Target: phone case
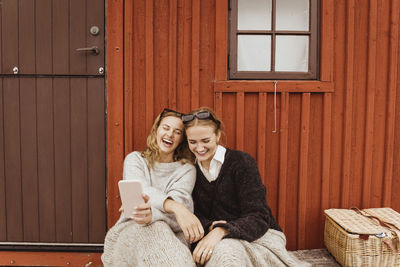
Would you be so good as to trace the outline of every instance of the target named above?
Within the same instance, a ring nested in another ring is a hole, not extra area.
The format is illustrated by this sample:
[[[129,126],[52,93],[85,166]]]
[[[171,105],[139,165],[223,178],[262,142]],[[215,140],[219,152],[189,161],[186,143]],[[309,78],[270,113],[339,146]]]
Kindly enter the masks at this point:
[[[121,199],[125,217],[128,218],[133,214],[134,208],[140,204],[144,203],[144,201],[142,197],[142,187],[140,182],[139,181],[131,180],[122,180],[118,182],[118,183]]]

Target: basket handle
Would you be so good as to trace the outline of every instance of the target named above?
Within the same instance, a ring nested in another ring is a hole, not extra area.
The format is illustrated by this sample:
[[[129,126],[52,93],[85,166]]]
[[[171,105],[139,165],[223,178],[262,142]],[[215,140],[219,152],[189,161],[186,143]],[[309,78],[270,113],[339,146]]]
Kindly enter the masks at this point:
[[[396,231],[397,230],[400,231],[400,229],[395,225],[389,222],[387,222],[383,220],[376,216],[372,215],[367,211],[365,210],[361,210],[356,207],[351,207],[350,209],[354,210],[356,212],[361,215],[370,219],[374,219],[378,221],[381,226],[387,228],[393,235],[397,237],[398,248],[400,245],[400,241],[399,236]],[[392,240],[389,238],[384,238],[383,241],[385,243],[389,246],[394,253],[397,253],[398,251],[393,244]],[[394,227],[396,230],[393,229]]]

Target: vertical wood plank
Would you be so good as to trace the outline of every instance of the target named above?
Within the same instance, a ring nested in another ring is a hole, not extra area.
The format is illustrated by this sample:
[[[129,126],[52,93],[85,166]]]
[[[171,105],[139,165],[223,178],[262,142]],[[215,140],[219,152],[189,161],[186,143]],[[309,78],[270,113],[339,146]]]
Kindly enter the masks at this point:
[[[58,78],[53,80],[54,88],[54,161],[55,196],[56,230],[56,242],[72,242],[72,208],[71,204],[72,200],[71,167],[71,141],[70,137],[71,125],[71,121],[70,82],[68,78]]]
[[[261,177],[265,180],[265,167],[266,161],[265,157],[266,149],[266,130],[267,110],[267,106],[266,108],[267,100],[267,93],[263,92],[265,93],[259,93],[258,96],[258,109],[257,132],[257,162]]]
[[[54,140],[53,131],[54,127],[53,106],[53,88],[52,79],[48,78],[41,78],[36,80],[37,84],[37,129],[38,163],[38,174],[39,214],[40,236],[40,241],[45,242],[55,242],[55,209],[54,188],[55,184],[54,177]]]
[[[178,3],[178,49],[179,53],[177,55],[178,64],[177,73],[177,104],[178,102],[177,109],[180,110],[190,110],[191,98],[190,92],[191,80],[191,57],[192,53],[191,48],[191,18],[191,10],[192,12],[191,4],[192,0],[184,0]]]
[[[18,53],[18,49],[14,49],[18,46],[18,34],[14,34],[18,32],[18,1],[7,0],[2,2],[2,10],[7,10],[7,12],[3,12],[1,13],[2,39],[2,73],[7,74],[12,74],[13,67],[16,66],[18,67],[19,60]]]
[[[244,148],[244,107],[244,93],[239,91],[236,95],[236,149],[241,150],[245,149]]]
[[[53,53],[52,57],[53,71],[54,74],[64,74],[69,73],[69,60],[70,56],[69,41],[69,35],[70,31],[69,26],[69,11],[70,6],[68,0],[62,0],[58,1],[53,1],[52,4],[52,21],[53,25],[52,30],[52,45]]]
[[[285,230],[286,224],[286,207],[287,203],[286,198],[287,190],[286,186],[287,182],[288,156],[288,143],[289,109],[289,93],[283,92],[281,95],[281,110],[280,127],[280,131],[279,164],[279,195],[278,222],[284,231]]]
[[[335,38],[333,38],[334,34],[334,18],[333,14],[335,10],[334,1],[328,0],[322,0],[321,3],[321,14],[322,12],[321,21],[321,44],[320,48],[321,62],[320,70],[321,68],[320,77],[320,81],[333,81],[334,53],[334,42],[330,42]]]
[[[395,138],[396,110],[397,85],[396,85],[398,77],[398,54],[399,32],[399,1],[393,0],[391,2],[390,37],[388,82],[389,80],[388,91],[386,117],[387,117],[386,132],[385,154],[384,173],[384,188],[383,193],[382,206],[387,207],[391,206],[392,185],[393,177],[394,149]]]
[[[91,138],[88,138],[88,189],[89,211],[89,223],[88,227],[89,235],[89,240],[91,243],[96,242],[102,243],[104,241],[106,226],[106,212],[105,206],[106,202],[104,197],[106,193],[105,186],[106,181],[105,170],[105,134],[104,130],[105,126],[104,117],[104,105],[105,101],[104,96],[104,83],[103,79],[88,79],[88,136]]]
[[[0,97],[1,95],[0,104],[0,241],[7,241],[7,226],[6,221],[7,223],[6,210],[6,186],[5,165],[5,153],[4,134],[5,130],[4,125],[4,106],[3,102],[4,100],[3,82],[3,78],[0,78]]]
[[[146,108],[145,106],[146,114],[146,119],[145,123],[146,127],[146,131],[149,132],[151,128],[153,122],[154,116],[154,107],[153,103],[154,99],[154,87],[153,85],[154,81],[154,77],[153,73],[154,69],[153,58],[153,25],[153,0],[147,0],[145,8],[145,41],[146,45],[145,54],[146,52],[145,60],[146,78],[145,76],[146,87],[145,85],[146,92],[145,90]]]
[[[104,51],[105,53],[104,46],[105,42],[104,37],[104,22],[105,18],[104,9],[104,1],[94,0],[86,0],[86,7],[87,11],[86,16],[86,25],[85,29],[86,43],[86,47],[95,46],[99,47],[100,53],[96,56],[92,55],[94,54],[87,53],[87,69],[85,73],[99,75],[99,67],[105,67],[104,62],[105,56]],[[90,34],[90,28],[95,25],[98,26],[100,30],[98,35],[94,35]]]
[[[52,63],[52,54],[53,56],[52,47],[52,25],[53,25],[51,20],[52,16],[52,0],[41,0],[35,2],[36,19],[35,23],[36,51],[36,69],[37,73],[44,74],[48,74],[52,73],[53,68]]]
[[[199,107],[199,90],[200,68],[199,64],[200,58],[200,16],[201,16],[200,12],[201,8],[200,4],[200,0],[193,0],[192,3],[192,64],[191,69],[192,67],[192,73],[191,77],[192,81],[191,86],[191,109],[195,109]]]
[[[87,47],[86,40],[87,33],[86,16],[87,11],[86,0],[70,0],[69,32],[70,30],[69,37],[70,73],[73,74],[81,74],[86,72],[87,68],[87,52],[79,52],[75,49],[79,48]]]
[[[133,76],[134,68],[133,59],[134,55],[133,28],[133,1],[124,1],[124,26],[125,30],[123,31],[124,37],[124,50],[123,54],[126,59],[127,60],[123,60],[124,96],[127,101],[124,102],[124,122],[127,127],[124,127],[124,146],[126,151],[129,151],[133,146],[133,133],[132,129],[128,125],[134,124],[134,118],[133,114],[134,104],[132,100],[133,98]],[[117,46],[113,48],[113,52],[118,52],[121,48]],[[122,173],[118,175],[122,177]]]
[[[124,66],[123,54],[124,48],[124,38],[123,26],[124,24],[123,17],[119,15],[124,13],[124,1],[120,0],[106,0],[107,10],[106,8],[107,26],[106,36],[107,42],[107,51],[106,55],[107,59],[107,146],[107,202],[108,228],[114,225],[119,215],[120,200],[117,198],[118,194],[117,182],[122,175],[122,169],[124,154],[124,129],[123,124],[124,104],[123,100],[124,94],[123,80],[124,74],[123,70]]]
[[[70,87],[71,93],[71,134],[71,170],[72,192],[72,222],[73,242],[88,242],[88,227],[89,223],[88,196],[88,149],[87,145],[88,141],[87,116],[87,80],[83,78],[75,78],[71,80]]]
[[[25,74],[31,74],[35,73],[35,38],[35,2],[27,0],[20,0],[19,3],[19,21],[18,25],[19,29],[18,35],[19,39],[18,55],[19,53],[19,67],[20,73]]]
[[[352,128],[353,96],[353,86],[354,58],[354,38],[355,28],[354,13],[355,5],[354,0],[348,0],[346,7],[347,33],[346,36],[346,62],[345,85],[344,125],[343,147],[342,172],[342,179],[341,206],[346,208],[349,204],[350,185],[351,151],[351,136]]]
[[[331,151],[332,153],[331,146],[331,138],[332,116],[332,94],[326,92],[323,97],[323,115],[322,152],[322,174],[321,205],[321,209],[324,210],[330,207],[330,204],[329,200],[330,196],[330,175]],[[323,213],[321,213],[321,224],[323,223],[325,218]]]
[[[15,78],[4,78],[3,86],[4,130],[4,155],[5,159],[4,163],[5,173],[6,197],[7,237],[7,241],[18,241],[23,239],[23,224],[22,203],[21,165],[20,142],[20,108],[19,99],[20,95],[19,88],[19,80]]]
[[[223,104],[222,99],[222,93],[215,93],[215,99],[214,103],[215,103],[214,109],[216,113],[216,115],[220,118],[222,118],[223,107],[222,104]]]
[[[23,214],[24,222],[23,226],[24,230],[24,241],[39,241],[39,223],[38,188],[38,156],[37,143],[37,129],[36,124],[37,120],[36,113],[36,79],[32,78],[20,78],[20,107],[21,119],[20,123],[21,131],[21,171],[23,203]]]
[[[366,116],[365,133],[365,147],[363,169],[363,174],[362,207],[367,208],[370,206],[371,196],[372,164],[374,140],[374,114],[375,110],[374,105],[375,101],[376,79],[376,53],[377,49],[376,45],[377,31],[377,13],[378,3],[375,1],[369,1],[369,22],[368,45],[368,71],[367,75],[368,79],[367,84]]]
[[[215,32],[216,43],[215,50],[216,48],[215,56],[216,54],[215,61],[215,78],[218,82],[218,80],[227,80],[227,50],[228,46],[226,45],[228,42],[228,27],[221,27],[221,25],[228,25],[228,1],[222,0],[224,1],[216,1],[215,6],[216,31]]]
[[[176,109],[177,103],[177,98],[176,94],[177,86],[177,1],[173,0],[169,0],[169,40],[168,44],[169,44],[168,48],[169,54],[169,64],[168,87],[168,106],[173,109]]]
[[[310,123],[310,93],[302,93],[301,110],[301,122],[300,145],[299,174],[299,193],[298,216],[298,248],[303,250],[306,246],[306,229],[307,217],[306,219],[307,211],[307,193],[308,171],[308,157],[309,145]]]

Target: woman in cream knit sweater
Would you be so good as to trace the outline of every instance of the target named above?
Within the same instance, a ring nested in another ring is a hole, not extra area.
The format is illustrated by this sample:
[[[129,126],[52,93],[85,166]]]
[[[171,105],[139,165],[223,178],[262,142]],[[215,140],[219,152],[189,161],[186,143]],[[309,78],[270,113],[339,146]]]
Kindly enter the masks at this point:
[[[195,182],[196,172],[194,167],[189,160],[191,156],[187,144],[180,113],[166,109],[156,118],[147,140],[147,146],[143,152],[131,152],[124,160],[123,179],[139,180],[142,184],[144,204],[138,206],[133,214],[122,214],[118,221],[109,231],[106,235],[102,260],[105,266],[195,266],[191,253],[188,247],[188,242],[196,242],[203,237],[204,231],[198,219],[193,213],[193,203],[191,195]]]

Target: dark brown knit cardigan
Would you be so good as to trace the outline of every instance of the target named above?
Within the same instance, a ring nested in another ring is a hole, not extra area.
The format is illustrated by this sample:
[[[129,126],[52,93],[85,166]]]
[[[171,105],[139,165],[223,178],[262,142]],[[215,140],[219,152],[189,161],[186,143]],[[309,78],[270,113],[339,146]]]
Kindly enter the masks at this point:
[[[251,242],[263,236],[269,228],[282,231],[276,222],[266,201],[266,190],[261,180],[256,161],[247,153],[240,151],[227,149],[224,162],[221,168],[220,174],[216,180],[210,183],[203,174],[198,165],[196,165],[197,174],[195,187],[192,194],[194,201],[195,214],[200,220],[207,234],[209,227],[213,221],[222,220],[228,221],[226,224],[216,224],[227,229],[229,233],[225,238],[233,238],[242,239]]]

